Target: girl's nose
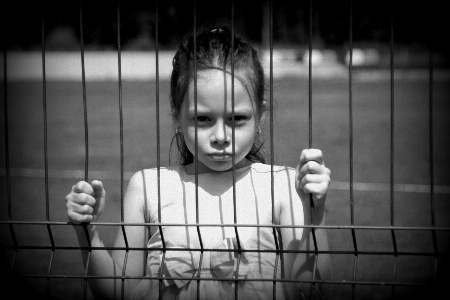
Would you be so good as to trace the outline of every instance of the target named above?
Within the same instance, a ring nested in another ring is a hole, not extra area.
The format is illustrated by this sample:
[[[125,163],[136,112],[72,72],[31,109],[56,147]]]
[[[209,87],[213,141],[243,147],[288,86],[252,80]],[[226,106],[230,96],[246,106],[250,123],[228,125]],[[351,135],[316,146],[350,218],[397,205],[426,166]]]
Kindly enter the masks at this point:
[[[216,144],[222,145],[228,143],[230,143],[231,138],[226,125],[219,122],[214,126],[212,136],[212,142]]]

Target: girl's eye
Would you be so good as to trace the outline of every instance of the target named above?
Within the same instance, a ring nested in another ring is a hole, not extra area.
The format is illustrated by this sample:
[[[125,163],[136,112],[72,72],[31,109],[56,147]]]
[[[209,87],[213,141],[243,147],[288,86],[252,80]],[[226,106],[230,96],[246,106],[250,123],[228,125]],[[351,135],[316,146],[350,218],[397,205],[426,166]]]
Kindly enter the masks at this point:
[[[209,118],[206,116],[197,116],[197,122],[199,122],[203,123],[209,121]]]
[[[243,115],[237,115],[235,116],[234,117],[235,123],[237,123],[237,124],[245,122],[247,119],[247,117]],[[231,117],[230,120],[230,122],[233,122],[233,117]]]

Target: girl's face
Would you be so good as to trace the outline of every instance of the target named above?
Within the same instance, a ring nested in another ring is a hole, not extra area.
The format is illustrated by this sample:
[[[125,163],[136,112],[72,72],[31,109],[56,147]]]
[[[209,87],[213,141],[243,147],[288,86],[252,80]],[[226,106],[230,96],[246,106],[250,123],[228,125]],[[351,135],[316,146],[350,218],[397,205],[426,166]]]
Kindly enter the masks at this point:
[[[232,138],[232,104],[231,75],[220,70],[211,69],[198,72],[197,87],[197,107],[198,169],[198,173],[205,173],[226,171],[232,169],[232,155],[233,151]],[[235,158],[236,168],[241,168],[251,163],[245,159],[253,144],[256,132],[261,119],[258,115],[255,102],[241,82],[235,77],[234,83],[235,139]],[[195,118],[194,81],[189,84],[189,90],[182,104],[179,121],[182,132],[186,144],[191,153],[195,155]],[[188,173],[193,174],[195,166],[192,164],[185,167]]]

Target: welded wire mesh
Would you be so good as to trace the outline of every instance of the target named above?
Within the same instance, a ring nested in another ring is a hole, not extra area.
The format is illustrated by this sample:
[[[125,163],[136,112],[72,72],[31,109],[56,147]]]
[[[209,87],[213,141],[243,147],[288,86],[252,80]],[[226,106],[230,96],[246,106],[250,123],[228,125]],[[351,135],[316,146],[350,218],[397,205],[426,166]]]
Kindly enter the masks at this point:
[[[48,167],[46,70],[45,21],[42,22],[42,62],[43,110],[46,217],[45,221],[23,221],[13,220],[10,180],[8,110],[8,49],[4,49],[3,55],[4,69],[4,107],[5,163],[6,197],[8,212],[8,220],[0,222],[1,226],[8,226],[10,235],[13,241],[12,245],[2,245],[3,249],[14,251],[9,267],[14,272],[17,254],[23,250],[51,250],[47,272],[40,274],[20,274],[21,278],[46,279],[46,294],[50,295],[54,279],[82,279],[84,283],[84,299],[88,298],[88,279],[120,279],[122,290],[121,298],[124,298],[124,286],[126,280],[157,280],[159,284],[159,298],[163,298],[163,280],[178,278],[160,275],[151,277],[126,275],[128,252],[133,251],[147,251],[147,247],[130,247],[127,240],[126,228],[132,226],[157,226],[161,234],[162,246],[151,250],[162,250],[162,265],[165,261],[165,254],[172,249],[166,246],[163,227],[180,226],[196,228],[201,248],[177,248],[176,251],[197,251],[201,252],[199,268],[205,251],[233,251],[237,253],[239,270],[242,252],[275,252],[277,266],[281,255],[292,251],[283,250],[279,247],[276,231],[282,227],[311,229],[314,242],[313,250],[295,251],[299,253],[311,253],[314,257],[314,271],[310,279],[298,284],[312,284],[314,295],[322,298],[321,292],[314,288],[316,284],[322,284],[329,289],[334,286],[351,285],[351,299],[358,299],[357,288],[361,286],[370,286],[391,287],[390,297],[395,298],[398,287],[414,287],[426,285],[430,282],[411,282],[398,279],[398,261],[400,257],[417,256],[429,257],[433,259],[435,278],[439,259],[445,254],[443,249],[439,249],[437,234],[450,231],[450,228],[437,226],[435,221],[436,209],[434,201],[433,114],[433,52],[430,48],[429,79],[429,148],[431,216],[431,226],[396,226],[394,213],[395,199],[394,194],[395,180],[394,176],[395,156],[395,107],[394,78],[395,16],[392,11],[390,22],[390,201],[390,226],[367,226],[355,225],[353,163],[354,159],[353,114],[353,21],[353,4],[349,2],[349,63],[348,67],[349,123],[349,181],[350,225],[340,225],[320,226],[307,224],[302,226],[294,226],[243,224],[238,222],[236,211],[236,173],[233,154],[233,192],[234,224],[201,224],[199,220],[198,184],[198,164],[197,129],[195,135],[195,144],[196,220],[195,224],[174,224],[124,223],[124,216],[124,122],[122,98],[121,45],[121,12],[120,3],[117,4],[117,41],[120,136],[120,222],[99,222],[95,225],[121,229],[125,243],[124,247],[105,246],[102,250],[123,250],[127,253],[119,276],[92,276],[87,273],[90,262],[90,253],[99,249],[91,246],[88,231],[85,230],[88,247],[59,245],[54,241],[52,229],[62,226],[72,226],[66,222],[51,221],[49,210],[50,203],[49,198]],[[345,280],[341,278],[318,278],[315,271],[318,260],[321,254],[352,256],[352,280]],[[273,63],[273,4],[270,0],[269,19],[269,44],[270,65],[269,69],[270,135],[271,192],[273,220],[275,215],[273,171],[275,156],[275,127],[273,115],[274,100]],[[66,275],[54,274],[52,270],[55,254],[62,250],[88,250],[89,254],[84,275]],[[276,250],[250,250],[241,248],[238,227],[271,227],[276,243]],[[201,226],[210,227],[227,227],[234,228],[238,247],[234,250],[207,249],[202,244]],[[87,88],[85,74],[83,31],[83,12],[86,6],[80,6],[79,19],[83,106],[85,163],[84,178],[88,182],[90,169],[88,107]],[[366,280],[357,275],[362,271],[360,265],[361,258],[366,255],[376,255],[394,257],[392,273],[389,279],[373,280]],[[156,1],[155,5],[156,17],[155,29],[156,93],[156,144],[158,192],[158,219],[161,220],[160,175],[161,162],[160,103],[159,86],[158,5]],[[309,35],[308,97],[309,109],[308,114],[309,148],[313,148],[313,124],[314,112],[313,86],[314,76],[312,64],[313,44],[313,0],[309,1],[308,23]],[[432,232],[433,251],[402,251],[398,250],[397,233],[407,231]],[[352,250],[320,249],[317,245],[315,231],[322,228],[328,231],[351,231]],[[392,250],[361,250],[356,233],[369,230],[383,232],[389,232],[392,238]],[[46,226],[50,243],[46,246],[34,246],[18,243],[16,237],[17,227],[21,225]],[[253,279],[234,277],[235,287],[235,298],[239,300],[238,281],[268,281],[273,283],[273,298],[276,299],[276,282],[298,282],[294,280],[277,278],[276,270],[272,279]],[[200,298],[200,282],[210,280],[230,280],[217,278],[201,278],[199,269],[197,277],[191,278],[197,282],[197,298]],[[194,59],[194,83],[195,116],[197,116],[197,65]],[[193,35],[197,33],[196,1],[192,1]],[[234,35],[234,1],[230,2],[230,10],[232,35]],[[232,110],[234,114],[234,80],[231,79]],[[233,118],[232,142],[234,155],[235,124]],[[234,59],[231,55],[231,75],[234,79]],[[194,57],[197,46],[194,38]],[[232,50],[235,42],[232,38]]]

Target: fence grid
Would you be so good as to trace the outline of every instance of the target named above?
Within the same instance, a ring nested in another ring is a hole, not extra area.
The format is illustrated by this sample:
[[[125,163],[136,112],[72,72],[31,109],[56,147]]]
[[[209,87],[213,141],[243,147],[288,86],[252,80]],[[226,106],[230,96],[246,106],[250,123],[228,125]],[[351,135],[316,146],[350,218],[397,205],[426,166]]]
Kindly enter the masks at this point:
[[[46,294],[50,295],[51,279],[62,278],[78,278],[84,280],[84,299],[88,298],[88,279],[121,279],[121,298],[124,300],[125,280],[159,280],[159,298],[164,299],[163,280],[181,278],[163,276],[161,267],[159,276],[148,277],[126,275],[128,255],[129,251],[148,251],[147,247],[130,247],[125,228],[130,226],[158,227],[162,241],[162,247],[151,249],[162,251],[162,265],[164,265],[167,251],[174,250],[166,245],[162,226],[196,227],[201,248],[176,248],[176,251],[199,251],[200,255],[198,274],[196,278],[186,277],[197,281],[197,299],[200,298],[200,282],[209,280],[222,281],[229,281],[229,279],[199,277],[204,252],[235,252],[237,256],[237,271],[241,262],[242,252],[276,253],[273,279],[260,279],[238,278],[238,270],[233,278],[235,289],[235,298],[239,300],[238,283],[242,281],[267,281],[273,283],[273,298],[276,299],[276,282],[291,282],[311,284],[311,294],[319,293],[319,298],[323,296],[315,284],[334,285],[351,285],[352,299],[357,299],[356,287],[366,285],[390,286],[394,298],[397,286],[426,286],[425,282],[402,282],[397,280],[398,264],[398,256],[428,256],[434,258],[434,276],[437,276],[438,259],[445,254],[438,246],[437,232],[449,232],[450,228],[436,226],[436,210],[434,197],[433,116],[433,55],[432,40],[430,36],[429,65],[429,142],[430,200],[431,227],[408,227],[396,226],[394,212],[395,161],[394,152],[395,107],[394,84],[395,15],[392,8],[390,18],[390,226],[355,226],[354,182],[353,73],[353,1],[349,0],[349,62],[348,66],[349,80],[348,90],[349,134],[349,182],[350,226],[317,226],[311,219],[311,225],[293,226],[245,224],[238,224],[236,202],[235,135],[235,120],[232,125],[233,193],[234,224],[201,224],[199,220],[197,104],[197,62],[194,60],[195,147],[194,163],[195,167],[195,182],[196,224],[179,224],[161,223],[161,190],[160,182],[161,154],[159,64],[159,38],[158,1],[155,1],[155,16],[156,108],[157,181],[158,189],[158,224],[146,223],[124,223],[124,135],[121,42],[121,12],[120,1],[117,1],[117,43],[120,137],[120,222],[94,222],[95,226],[121,227],[126,247],[91,247],[87,225],[83,224],[88,246],[84,247],[61,246],[56,244],[53,237],[52,226],[72,226],[67,222],[56,222],[51,220],[50,215],[48,156],[47,86],[46,71],[45,19],[41,26],[42,44],[42,62],[44,153],[45,176],[45,221],[15,221],[12,214],[9,145],[7,48],[3,51],[4,73],[4,113],[6,189],[8,212],[8,221],[0,221],[0,225],[7,225],[13,241],[12,245],[1,245],[3,249],[14,250],[10,269],[14,271],[18,251],[44,249],[51,250],[50,258],[46,274],[20,274],[25,278],[46,278]],[[310,280],[299,282],[295,280],[277,278],[277,268],[282,253],[307,253],[314,256],[314,270]],[[319,254],[353,255],[352,280],[317,279],[316,272]],[[358,280],[359,260],[362,255],[373,255],[394,256],[392,281],[370,281]],[[91,253],[100,250],[126,250],[121,275],[111,276],[98,276],[88,275]],[[273,104],[274,95],[273,64],[273,38],[274,24],[273,1],[270,1],[269,14],[269,45],[270,65],[269,72],[270,132],[271,195],[272,207],[272,219],[275,220],[274,183],[274,162],[275,158]],[[60,250],[89,250],[84,275],[62,275],[52,274],[55,253]],[[276,230],[281,228],[298,228],[311,229],[314,245],[314,250],[288,251],[280,248]],[[238,227],[272,228],[276,250],[253,250],[241,248]],[[237,249],[209,249],[204,247],[200,227],[227,227],[234,228],[237,242]],[[350,230],[352,238],[352,250],[320,250],[317,245],[315,229],[338,230]],[[84,176],[86,182],[89,178],[89,136],[84,53],[85,49],[83,35],[83,7],[80,3],[79,15],[80,45],[84,123],[85,163]],[[393,251],[364,251],[359,249],[356,236],[358,230],[390,231],[392,239]],[[432,232],[433,251],[399,251],[396,236],[397,231],[421,231]],[[14,228],[18,225],[46,226],[50,242],[49,246],[30,246],[18,244]],[[313,1],[309,0],[309,33],[308,100],[309,148],[313,147],[313,74],[312,64],[313,42]],[[231,93],[232,113],[234,116],[234,72],[235,64],[233,54],[231,60]],[[231,1],[230,9],[232,37],[235,32],[235,1]],[[193,35],[197,34],[197,3],[193,0]],[[197,42],[194,38],[194,56],[197,56]],[[312,217],[314,204],[310,196]],[[232,49],[234,49],[234,39],[232,39]]]

